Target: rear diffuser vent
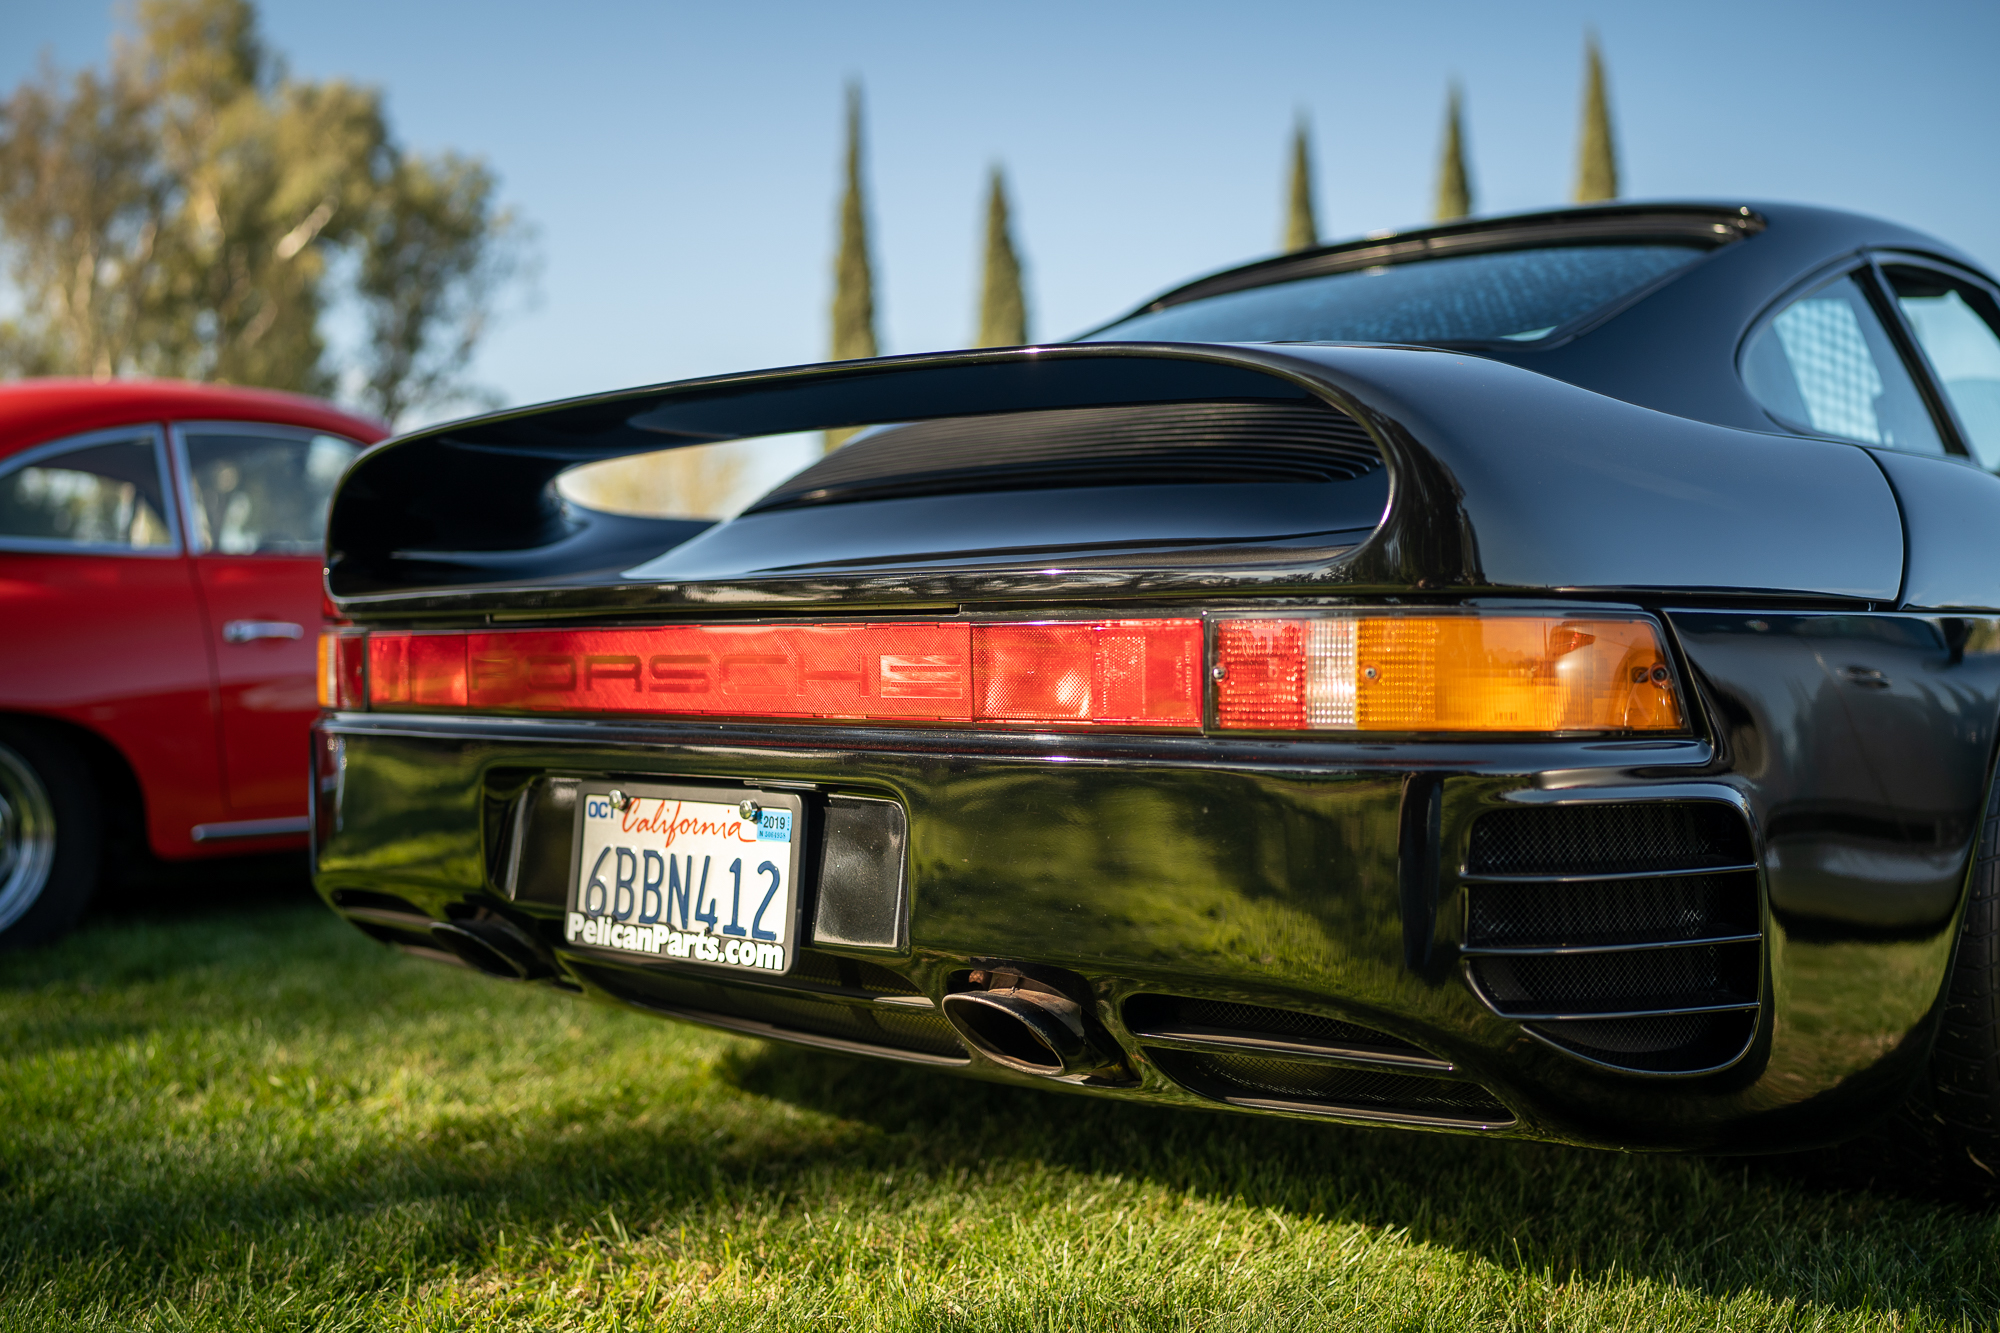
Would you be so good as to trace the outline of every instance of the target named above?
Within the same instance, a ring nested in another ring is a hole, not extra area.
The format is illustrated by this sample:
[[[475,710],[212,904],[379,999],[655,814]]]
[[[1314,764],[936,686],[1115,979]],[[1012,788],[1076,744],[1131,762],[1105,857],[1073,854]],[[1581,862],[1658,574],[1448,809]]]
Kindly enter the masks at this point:
[[[754,1035],[931,1064],[965,1065],[967,1058],[949,1023],[905,980],[889,969],[799,949],[792,972],[777,985],[736,985],[677,970],[587,965],[571,959],[571,965],[584,979],[621,1000],[673,1016]]]
[[[1200,1096],[1245,1108],[1478,1128],[1512,1125],[1515,1117],[1484,1088],[1459,1076],[1451,1064],[1398,1037],[1346,1021],[1308,1012],[1184,996],[1141,994],[1126,1001],[1123,1018],[1154,1064],[1172,1080]]]
[[[1210,485],[1247,482],[1313,484],[1352,480],[1383,465],[1373,439],[1351,418],[1323,404],[1224,402],[1067,409],[944,419],[892,427],[849,444],[760,499],[746,513],[814,505],[923,496],[1062,488],[1169,484]]]
[[[1474,823],[1463,881],[1468,911],[1463,954],[1473,989],[1490,1008],[1561,1049],[1601,1064],[1644,1073],[1689,1074],[1720,1068],[1738,1058],[1755,1034],[1762,967],[1762,943],[1756,870],[1748,827],[1734,807],[1690,802],[1539,807],[1489,812]]]

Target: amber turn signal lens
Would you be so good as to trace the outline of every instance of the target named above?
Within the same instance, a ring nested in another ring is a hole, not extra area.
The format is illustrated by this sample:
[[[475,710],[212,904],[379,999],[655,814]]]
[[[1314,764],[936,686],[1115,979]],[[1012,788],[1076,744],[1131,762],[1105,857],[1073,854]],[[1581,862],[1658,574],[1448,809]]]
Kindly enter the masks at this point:
[[[1215,640],[1216,724],[1223,729],[1471,733],[1619,733],[1683,731],[1685,717],[1654,624],[1642,619],[1582,619],[1520,615],[1450,614],[1442,615],[1360,615],[1305,619],[1232,619],[1218,622]]]
[[[316,690],[319,705],[324,709],[355,710],[365,707],[363,668],[366,645],[365,635],[359,631],[342,631],[329,629],[322,632],[319,639]]]

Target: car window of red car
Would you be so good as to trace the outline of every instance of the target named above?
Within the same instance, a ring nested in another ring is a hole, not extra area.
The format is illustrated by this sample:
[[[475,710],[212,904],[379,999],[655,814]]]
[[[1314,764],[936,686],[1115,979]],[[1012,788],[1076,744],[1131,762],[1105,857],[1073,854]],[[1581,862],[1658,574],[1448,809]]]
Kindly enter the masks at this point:
[[[190,426],[183,432],[195,550],[228,554],[316,554],[322,549],[328,508],[335,484],[359,449],[354,443],[328,434],[268,427]]]
[[[1761,406],[1781,423],[1795,430],[1930,455],[1944,455],[1946,448],[1906,366],[1895,350],[1859,283],[1851,275],[1832,280],[1790,303],[1760,327],[1745,345],[1741,365],[1745,385]]]
[[[0,464],[0,542],[18,548],[165,551],[175,545],[157,441],[149,430],[123,438],[97,436],[40,447]]]
[[[2000,336],[1994,329],[2000,310],[1989,293],[1971,284],[1931,270],[1895,265],[1884,270],[1898,303],[1953,409],[1968,449],[1984,468],[2000,471]]]

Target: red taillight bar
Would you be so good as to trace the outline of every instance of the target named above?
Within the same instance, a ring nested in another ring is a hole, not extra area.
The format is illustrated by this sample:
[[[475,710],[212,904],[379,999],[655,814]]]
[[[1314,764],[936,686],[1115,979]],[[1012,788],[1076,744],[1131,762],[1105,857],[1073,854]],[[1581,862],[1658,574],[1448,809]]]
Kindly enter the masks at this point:
[[[702,626],[464,633],[376,632],[366,636],[368,705],[375,708],[435,707],[514,711],[945,722],[1075,723],[1173,728],[1200,726],[1202,627],[1195,618],[1079,622],[1011,623],[924,622],[877,624]]]
[[[786,625],[711,625],[436,633],[329,628],[321,643],[320,698],[329,707],[988,724],[1073,724],[1190,730],[1203,726],[1203,689],[1213,680],[1213,728],[1223,732],[1573,735],[1683,732],[1688,724],[1658,623],[1643,613],[1564,615],[1557,610],[1329,610],[1316,615],[1216,617],[1206,662],[1202,620],[1194,618],[993,623],[960,621]]]

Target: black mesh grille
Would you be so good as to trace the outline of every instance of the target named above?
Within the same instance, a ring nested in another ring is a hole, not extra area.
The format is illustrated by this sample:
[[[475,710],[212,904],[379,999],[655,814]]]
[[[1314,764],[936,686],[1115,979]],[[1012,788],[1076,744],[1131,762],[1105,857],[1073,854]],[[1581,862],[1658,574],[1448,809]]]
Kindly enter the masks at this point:
[[[892,1039],[886,1044],[943,1055],[959,1055],[961,1048],[948,1022],[938,1014],[918,1011],[884,1010],[871,1011],[870,1017]]]
[[[920,989],[901,975],[887,968],[863,961],[854,961],[852,965],[855,971],[855,983],[869,992],[902,995],[913,995],[921,993]]]
[[[1480,884],[1469,892],[1469,945],[1592,945],[1688,939],[1757,931],[1755,872],[1667,878],[1570,883]]]
[[[1472,973],[1481,990],[1502,1013],[1565,1012],[1610,1012],[1749,1002],[1755,999],[1754,976],[1742,976],[1744,961],[1755,962],[1755,948],[1710,946],[1602,954],[1474,958]]]
[[[1149,1052],[1163,1072],[1198,1094],[1222,1101],[1236,1096],[1291,1103],[1310,1108],[1351,1109],[1500,1124],[1511,1122],[1514,1117],[1482,1087],[1466,1082],[1411,1075],[1346,1069],[1335,1066],[1243,1055],[1200,1053],[1156,1049]]]
[[[868,962],[846,959],[808,949],[798,949],[795,954],[789,976],[823,985],[880,994],[919,994],[920,989],[893,970]]]
[[[1746,827],[1737,811],[1716,803],[1617,803],[1500,810],[1482,815],[1473,827],[1467,865],[1470,874],[1610,874],[1688,868],[1720,864],[1748,865],[1753,859]]]
[[[1127,1026],[1139,1034],[1171,1027],[1201,1027],[1269,1037],[1313,1039],[1329,1044],[1393,1050],[1421,1056],[1428,1053],[1390,1035],[1362,1026],[1315,1014],[1193,997],[1145,994],[1128,999],[1124,1011]]]
[[[844,985],[841,970],[842,960],[832,955],[818,953],[809,949],[799,949],[795,951],[789,975],[799,979],[832,986]]]
[[[1757,872],[1745,870],[1649,878],[1466,884],[1466,946],[1476,949],[1607,948],[1606,952],[1472,956],[1467,971],[1482,999],[1501,1015],[1639,1013],[1642,1017],[1615,1019],[1582,1018],[1531,1022],[1530,1029],[1560,1047],[1612,1065],[1643,1072],[1691,1072],[1724,1064],[1747,1047],[1757,1024],[1754,1010],[1708,1015],[1645,1014],[1649,1011],[1758,1002],[1762,942],[1619,949],[1760,933]],[[1487,812],[1473,826],[1467,858],[1468,873],[1494,875],[1615,875],[1751,864],[1754,854],[1747,826],[1738,812],[1721,803],[1665,802],[1539,807]]]
[[[1377,447],[1358,423],[1328,406],[1296,403],[1214,402],[1068,409],[945,419],[892,427],[843,447],[756,502],[747,513],[810,505],[916,496],[1141,484],[1324,483],[1358,478],[1382,465]]]

